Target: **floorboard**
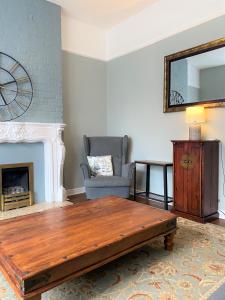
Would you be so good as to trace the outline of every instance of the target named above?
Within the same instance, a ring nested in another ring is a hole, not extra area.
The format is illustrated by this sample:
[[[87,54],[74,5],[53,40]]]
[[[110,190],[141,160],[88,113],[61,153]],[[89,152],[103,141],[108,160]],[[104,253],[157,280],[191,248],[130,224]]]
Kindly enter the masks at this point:
[[[211,223],[225,227],[225,220],[223,219],[217,219],[211,222]]]
[[[78,203],[84,202],[88,200],[87,199],[85,193],[81,194],[80,194],[69,196],[68,197],[68,201],[69,201],[75,204]]]
[[[148,199],[141,197],[136,197],[136,201],[141,203],[149,205],[155,207],[164,209],[163,208],[163,203],[160,203],[156,201]],[[74,195],[68,197],[69,201],[75,204],[78,203],[82,202],[87,201],[87,199],[85,193],[82,194]],[[217,219],[212,221],[211,222],[211,223],[224,227],[225,227],[225,220],[223,219]],[[170,210],[172,206],[170,203],[169,206],[169,210]],[[131,197],[132,199],[132,196]]]

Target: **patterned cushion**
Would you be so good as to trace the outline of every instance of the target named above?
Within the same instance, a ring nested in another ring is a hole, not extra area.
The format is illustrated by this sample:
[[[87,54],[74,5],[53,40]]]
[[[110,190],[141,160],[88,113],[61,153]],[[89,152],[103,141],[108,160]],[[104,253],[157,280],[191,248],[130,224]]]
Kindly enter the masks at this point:
[[[113,176],[112,158],[111,155],[106,155],[108,156],[87,156],[88,161],[91,171],[91,175],[94,176]]]

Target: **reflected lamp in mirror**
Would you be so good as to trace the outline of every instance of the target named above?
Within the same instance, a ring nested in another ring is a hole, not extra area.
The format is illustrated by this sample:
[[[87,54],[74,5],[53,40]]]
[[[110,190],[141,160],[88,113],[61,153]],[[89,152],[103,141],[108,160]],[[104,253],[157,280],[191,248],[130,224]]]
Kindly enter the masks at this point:
[[[201,124],[205,122],[205,111],[203,106],[194,106],[186,108],[186,123],[190,124],[189,125],[189,140],[201,140]]]

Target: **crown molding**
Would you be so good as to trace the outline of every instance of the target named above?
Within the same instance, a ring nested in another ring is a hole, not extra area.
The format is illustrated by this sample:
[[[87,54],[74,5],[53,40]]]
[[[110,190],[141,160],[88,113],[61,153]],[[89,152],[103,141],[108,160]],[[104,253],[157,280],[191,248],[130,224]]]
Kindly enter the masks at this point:
[[[225,0],[191,0],[187,1],[175,0],[159,0],[154,3],[137,14],[129,18],[110,29],[104,29],[82,22],[62,13],[62,49],[71,53],[104,61],[109,61],[116,58],[138,50],[155,43],[186,30],[207,22],[225,14]]]

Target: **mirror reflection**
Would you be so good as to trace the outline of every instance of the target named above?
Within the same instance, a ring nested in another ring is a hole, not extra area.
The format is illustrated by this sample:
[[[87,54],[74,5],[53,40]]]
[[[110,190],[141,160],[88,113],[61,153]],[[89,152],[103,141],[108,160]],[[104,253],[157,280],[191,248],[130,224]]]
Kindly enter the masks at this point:
[[[168,55],[164,57],[164,112],[175,112],[185,110],[186,107],[201,104],[208,108],[217,107],[225,107],[225,37],[192,48]]]
[[[176,60],[171,62],[170,75],[170,106],[175,105],[191,103],[196,102],[205,102],[207,101],[225,99],[225,48],[220,48],[218,49],[195,55],[185,58]]]

